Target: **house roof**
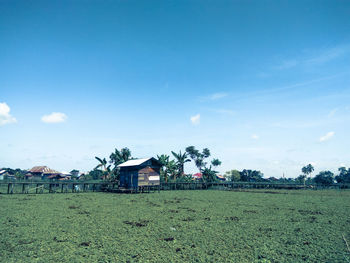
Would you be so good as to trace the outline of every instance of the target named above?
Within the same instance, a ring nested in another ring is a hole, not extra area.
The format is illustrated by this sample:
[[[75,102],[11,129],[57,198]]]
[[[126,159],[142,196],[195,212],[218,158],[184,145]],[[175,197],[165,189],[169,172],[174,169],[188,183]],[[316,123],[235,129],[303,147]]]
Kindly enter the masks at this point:
[[[124,167],[137,166],[142,164],[152,159],[154,159],[156,162],[157,160],[152,157],[149,158],[138,159],[130,160],[129,160],[117,166],[118,167]]]
[[[0,174],[6,173],[8,171],[4,170],[0,170]]]
[[[36,166],[34,167],[30,170],[28,171],[31,173],[35,173],[52,174],[61,174],[61,173],[46,166]]]
[[[195,178],[202,178],[202,173],[195,173],[197,174],[193,174],[192,177]]]

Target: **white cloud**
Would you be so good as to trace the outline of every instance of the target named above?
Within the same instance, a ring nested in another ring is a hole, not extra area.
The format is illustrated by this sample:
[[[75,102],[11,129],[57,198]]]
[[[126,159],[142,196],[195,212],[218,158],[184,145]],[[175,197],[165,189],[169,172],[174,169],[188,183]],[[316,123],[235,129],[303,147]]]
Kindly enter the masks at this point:
[[[14,123],[18,121],[12,116],[11,117],[10,111],[10,107],[4,102],[5,103],[0,103],[0,126],[11,123]]]
[[[198,114],[193,116],[190,118],[190,119],[193,125],[198,125],[200,122],[200,114]]]
[[[254,134],[250,137],[255,140],[259,139],[259,136],[255,134]]]
[[[57,123],[66,122],[64,121],[68,118],[67,117],[64,113],[56,112],[54,112],[48,115],[45,115],[41,118],[42,122],[47,123]]]
[[[320,137],[319,141],[321,142],[326,141],[333,137],[335,133],[336,132],[330,131],[332,132],[329,132],[325,135]]]

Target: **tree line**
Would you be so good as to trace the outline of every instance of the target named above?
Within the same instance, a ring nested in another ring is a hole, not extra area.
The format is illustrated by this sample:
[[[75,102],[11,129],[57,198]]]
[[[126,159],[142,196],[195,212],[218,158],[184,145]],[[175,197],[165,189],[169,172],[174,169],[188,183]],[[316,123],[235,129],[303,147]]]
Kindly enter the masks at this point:
[[[205,182],[218,181],[216,168],[221,165],[221,161],[216,158],[210,159],[211,153],[209,149],[205,148],[200,151],[193,146],[187,146],[184,151],[175,152],[171,150],[171,155],[165,154],[161,154],[156,157],[161,166],[160,175],[162,182],[188,182],[193,180],[192,174],[186,174],[184,167],[186,163],[193,162],[202,176],[201,180]],[[286,183],[309,184],[330,185],[335,183],[342,184],[350,184],[350,168],[343,167],[339,167],[337,175],[328,170],[320,172],[313,177],[311,176],[314,171],[314,167],[311,163],[301,168],[301,174],[296,178],[287,178],[283,177],[279,178],[272,177],[268,178],[264,178],[264,174],[259,170],[244,169],[240,171],[234,169],[226,172],[224,176],[228,181],[237,182],[269,182]],[[125,147],[120,150],[116,149],[109,155],[109,159],[97,157],[94,157],[98,163],[91,171],[83,175],[82,179],[87,180],[94,180],[119,181],[119,172],[118,165],[130,160],[138,158],[133,157],[129,148]],[[13,175],[16,179],[21,180],[25,179],[26,170],[19,169],[3,168],[9,175]],[[70,173],[73,180],[79,178],[79,170],[74,169]]]
[[[227,171],[224,175],[228,181],[237,182],[271,182],[288,183],[307,184],[330,185],[335,183],[342,184],[350,184],[350,168],[342,167],[338,168],[339,175],[336,175],[328,170],[320,172],[312,178],[311,175],[314,171],[314,167],[311,163],[301,168],[302,175],[301,173],[297,178],[283,178],[285,177],[277,178],[273,177],[267,178],[263,178],[263,173],[259,171],[255,170],[251,170],[245,169],[241,171],[237,170],[233,170]]]
[[[185,174],[184,169],[185,163],[193,161],[198,170],[202,175],[202,180],[206,182],[211,182],[216,180],[216,176],[219,172],[214,169],[221,165],[221,161],[216,158],[209,160],[211,153],[209,149],[205,148],[201,151],[192,146],[187,146],[183,152],[181,150],[178,152],[171,151],[171,155],[164,154],[158,155],[156,158],[159,162],[161,166],[160,171],[160,179],[164,182],[171,182],[192,181],[192,174]],[[105,158],[95,157],[99,164],[86,176],[86,179],[100,179],[112,181],[119,181],[119,172],[118,165],[132,159],[138,159],[133,157],[129,148],[125,147],[120,150],[116,149],[110,155],[108,160]]]

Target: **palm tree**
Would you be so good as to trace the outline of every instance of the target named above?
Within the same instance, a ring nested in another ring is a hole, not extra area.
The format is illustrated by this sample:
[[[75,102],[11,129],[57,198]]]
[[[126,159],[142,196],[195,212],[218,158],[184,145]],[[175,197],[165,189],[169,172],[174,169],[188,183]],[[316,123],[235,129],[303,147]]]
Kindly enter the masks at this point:
[[[303,167],[302,168],[302,172],[307,176],[313,172],[314,171],[314,167],[310,164],[307,165]],[[304,181],[304,186],[305,184],[305,179]]]
[[[181,150],[178,154],[172,151],[171,152],[175,158],[176,159],[176,163],[178,167],[179,171],[179,175],[182,176],[183,176],[184,172],[184,165],[186,162],[190,162],[191,160],[187,158],[188,155],[185,151],[182,155]]]
[[[100,163],[94,168],[96,169],[101,168],[101,171],[107,170],[106,169],[107,162],[105,158],[102,159],[96,156],[95,159],[97,159]]]
[[[167,171],[166,173],[166,168],[169,162],[169,156],[164,154],[160,155],[157,155],[157,158],[160,164],[161,164],[160,170],[160,174],[164,179],[166,183],[168,180]]]
[[[174,179],[175,182],[176,178],[177,170],[178,166],[174,160],[172,160],[168,162],[166,168],[166,172],[165,170],[166,177],[170,176],[171,177]]]
[[[106,179],[110,177],[111,173],[110,167],[112,166],[110,165],[107,166],[107,162],[105,158],[102,159],[98,157],[95,157],[95,159],[97,159],[100,163],[94,168],[96,169],[101,168],[102,174],[103,174],[102,178],[106,180]]]
[[[165,154],[161,154],[163,155],[158,156],[160,155],[157,155],[157,158],[162,167],[165,167],[169,161],[169,157],[171,157]]]

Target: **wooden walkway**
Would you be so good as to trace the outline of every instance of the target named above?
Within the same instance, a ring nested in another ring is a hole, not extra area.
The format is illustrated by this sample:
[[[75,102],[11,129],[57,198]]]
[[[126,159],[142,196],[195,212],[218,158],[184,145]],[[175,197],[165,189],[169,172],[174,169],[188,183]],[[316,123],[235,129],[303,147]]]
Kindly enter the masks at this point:
[[[117,183],[103,182],[81,182],[77,181],[63,182],[39,182],[0,182],[0,194],[31,194],[54,193],[68,193],[91,192],[103,192],[126,193],[140,193],[160,191],[179,190],[203,190],[210,189],[223,190],[246,189],[321,189],[330,188],[341,189],[345,188],[350,189],[350,184],[335,184],[325,187],[326,186],[295,184],[274,183],[266,182],[215,182],[211,183],[197,182],[193,182],[161,183],[161,185],[139,187],[136,189],[127,189],[119,188]]]

